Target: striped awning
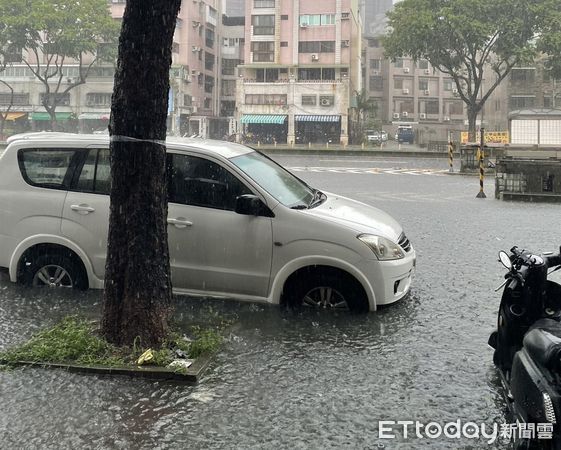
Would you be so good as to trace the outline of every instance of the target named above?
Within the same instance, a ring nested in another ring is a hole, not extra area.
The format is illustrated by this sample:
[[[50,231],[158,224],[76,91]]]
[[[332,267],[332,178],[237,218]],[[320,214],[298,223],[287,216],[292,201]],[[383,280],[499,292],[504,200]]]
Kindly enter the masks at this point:
[[[286,115],[278,115],[256,114],[247,114],[242,116],[241,123],[250,124],[283,124],[288,116]]]
[[[78,116],[78,119],[83,120],[109,120],[110,116],[110,113],[83,113]]]
[[[340,116],[338,115],[296,115],[295,117],[295,121],[300,122],[339,122],[340,120]]]

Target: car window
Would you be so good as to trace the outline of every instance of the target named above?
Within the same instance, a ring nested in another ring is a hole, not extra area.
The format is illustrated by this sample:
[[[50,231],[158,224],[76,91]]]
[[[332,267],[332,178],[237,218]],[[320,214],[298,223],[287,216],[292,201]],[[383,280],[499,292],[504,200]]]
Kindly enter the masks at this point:
[[[169,201],[182,204],[234,211],[237,197],[244,194],[251,194],[250,189],[246,186],[235,176],[222,166],[207,159],[188,155],[170,154],[169,173]]]
[[[87,192],[103,194],[109,194],[110,190],[110,166],[109,149],[90,149],[83,164],[76,186],[76,190],[83,192]]]
[[[286,206],[292,206],[300,204],[308,205],[315,194],[310,187],[281,166],[265,156],[257,152],[253,152],[231,158],[230,161],[243,171],[278,201]]]
[[[28,184],[39,187],[62,188],[68,183],[64,182],[71,176],[69,169],[74,161],[77,149],[24,149],[19,151],[18,156],[18,161],[20,170],[24,179]]]

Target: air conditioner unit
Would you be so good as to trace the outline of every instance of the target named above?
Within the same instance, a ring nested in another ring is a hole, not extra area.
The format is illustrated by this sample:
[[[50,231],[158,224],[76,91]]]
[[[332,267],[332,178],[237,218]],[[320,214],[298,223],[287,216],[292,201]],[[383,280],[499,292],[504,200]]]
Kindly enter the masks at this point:
[[[410,71],[411,70],[407,67],[404,67],[403,70],[404,73],[409,73]]]
[[[349,19],[350,15],[350,13],[348,12],[342,12],[341,15],[341,19],[344,20],[345,20]]]
[[[348,48],[350,45],[349,40],[344,40],[342,41],[341,42],[341,47],[344,48]]]
[[[424,89],[424,95],[430,95],[430,90],[426,89],[425,91]]]
[[[320,102],[321,106],[330,106],[332,105],[332,101],[328,98],[321,98]]]
[[[393,113],[393,117],[394,119],[398,119],[400,118],[400,114],[398,113]]]
[[[192,25],[193,23],[193,28],[197,28],[201,26],[201,23],[199,21],[193,20]]]
[[[405,95],[409,94],[409,89],[407,88],[405,88],[402,90],[403,94],[407,94]]]
[[[429,70],[428,68],[424,70],[424,73],[428,75],[432,74],[431,73],[430,68]]]
[[[452,93],[454,94],[458,94],[458,89],[456,88],[452,88]]]
[[[301,23],[300,26],[302,28],[306,28],[308,27],[308,23]]]
[[[201,47],[196,46],[192,46],[192,51],[195,52],[201,51]]]
[[[426,113],[420,113],[419,118],[422,119],[426,119]]]
[[[444,121],[448,121],[446,122],[450,121],[450,117],[446,116],[444,116]]]
[[[409,112],[405,111],[401,113],[401,116],[404,117],[408,117],[408,113]]]
[[[186,73],[184,75],[184,80],[188,82],[192,82],[192,78],[190,74]]]
[[[311,60],[314,61],[318,61],[319,59],[319,58],[318,54],[311,54]]]

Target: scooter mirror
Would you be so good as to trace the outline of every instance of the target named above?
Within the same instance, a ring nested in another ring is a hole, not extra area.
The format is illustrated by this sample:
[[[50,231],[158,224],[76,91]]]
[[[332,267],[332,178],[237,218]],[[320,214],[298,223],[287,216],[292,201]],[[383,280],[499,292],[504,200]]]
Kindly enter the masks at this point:
[[[506,268],[510,270],[512,267],[512,263],[508,254],[504,251],[500,251],[499,254],[499,260],[503,265]]]

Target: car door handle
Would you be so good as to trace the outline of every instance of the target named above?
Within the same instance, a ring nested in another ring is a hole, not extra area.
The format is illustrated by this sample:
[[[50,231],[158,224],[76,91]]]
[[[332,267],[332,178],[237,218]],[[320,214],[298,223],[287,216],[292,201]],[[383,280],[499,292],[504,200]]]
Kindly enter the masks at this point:
[[[81,204],[77,205],[71,205],[71,209],[74,211],[78,212],[79,214],[86,215],[90,213],[95,211],[95,208],[92,207],[86,204]]]
[[[181,217],[177,218],[169,218],[167,219],[167,223],[173,225],[178,228],[184,228],[192,226],[193,225],[193,223],[184,218]]]

